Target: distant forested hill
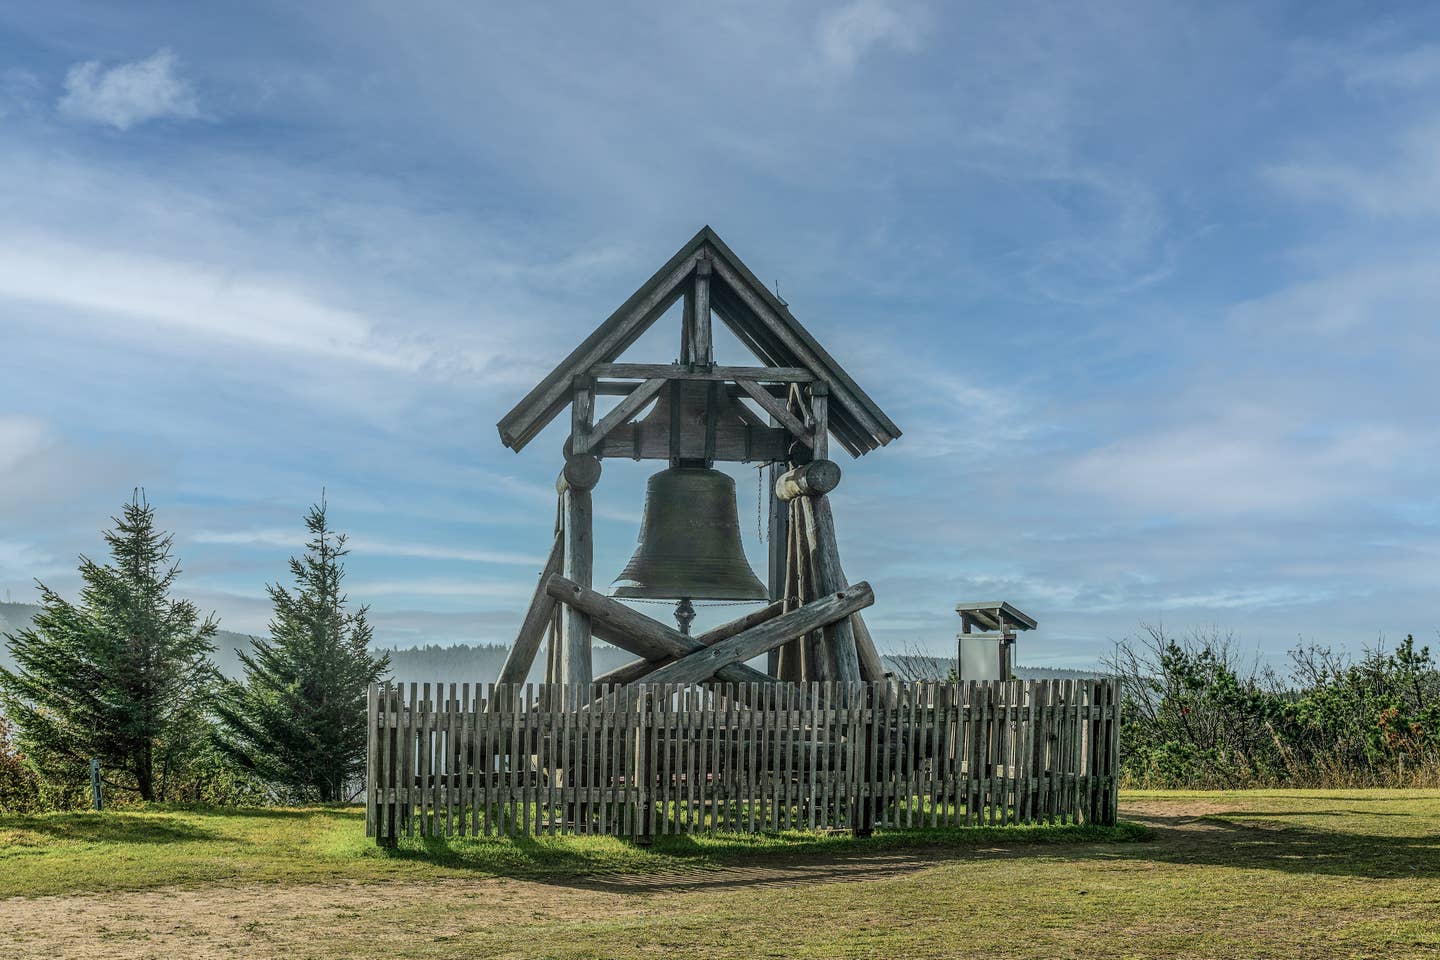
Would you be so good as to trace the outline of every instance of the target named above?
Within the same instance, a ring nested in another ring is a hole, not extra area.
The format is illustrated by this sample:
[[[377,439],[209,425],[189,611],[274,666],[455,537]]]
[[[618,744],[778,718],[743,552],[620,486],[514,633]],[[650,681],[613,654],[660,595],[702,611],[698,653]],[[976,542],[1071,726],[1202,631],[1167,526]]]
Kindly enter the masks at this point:
[[[381,650],[390,654],[392,679],[400,683],[446,682],[490,683],[495,681],[509,649],[507,644],[455,644]],[[886,669],[906,679],[944,679],[954,666],[954,659],[912,655],[884,656]],[[242,672],[235,649],[250,650],[251,639],[248,635],[222,630],[217,637],[214,659],[218,669],[227,677],[238,678]],[[27,626],[40,608],[30,604],[0,603],[0,635]],[[1100,676],[1099,672],[1056,668],[1016,666],[1016,679],[1081,679]],[[608,645],[597,644],[594,649],[594,673],[600,675],[633,659],[632,655]],[[535,683],[543,679],[544,654],[543,648],[529,677]],[[10,667],[12,663],[6,645],[0,641],[0,666]]]

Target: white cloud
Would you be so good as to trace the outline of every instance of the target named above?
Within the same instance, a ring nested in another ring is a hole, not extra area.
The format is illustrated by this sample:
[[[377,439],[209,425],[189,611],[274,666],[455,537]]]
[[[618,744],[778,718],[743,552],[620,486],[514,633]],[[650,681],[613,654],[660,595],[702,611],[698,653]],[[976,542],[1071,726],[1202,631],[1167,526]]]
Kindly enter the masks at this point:
[[[22,416],[0,415],[0,477],[11,470],[35,453],[43,446],[46,438],[46,428],[38,419]]]
[[[540,567],[546,562],[543,556],[511,552],[461,548],[415,542],[400,542],[352,535],[347,541],[347,546],[354,554],[418,558],[509,565]],[[297,550],[302,549],[308,537],[304,532],[290,529],[263,528],[237,531],[201,531],[189,538],[197,543],[251,546],[271,546]]]
[[[192,86],[177,73],[177,59],[172,51],[162,48],[147,58],[106,68],[98,61],[89,61],[73,65],[65,78],[65,92],[57,105],[62,112],[76,118],[110,125],[123,131],[136,124],[163,118],[189,119],[199,115],[198,102]]]
[[[1267,178],[1278,187],[1302,200],[1343,206],[1370,217],[1403,218],[1428,218],[1440,211],[1440,118],[1431,117],[1410,127],[1392,141],[1379,143],[1380,155],[1352,162],[1315,158],[1272,166],[1265,171]]]
[[[1347,82],[1354,87],[1375,87],[1415,89],[1440,81],[1440,45],[1424,44],[1405,51],[1384,55],[1375,54],[1342,60],[1341,67]]]
[[[900,12],[888,0],[856,0],[824,17],[819,26],[818,41],[821,54],[831,67],[848,73],[873,49],[884,46],[896,51],[912,51],[919,46],[919,19],[915,11]]]
[[[278,279],[205,264],[119,251],[106,246],[87,246],[30,234],[0,232],[0,297],[72,310],[113,334],[160,333],[169,341],[177,332],[208,339],[277,350],[329,356],[383,368],[413,371],[432,359],[428,350],[378,337],[365,317],[328,305]]]
[[[1121,441],[1083,455],[1062,469],[1058,475],[1065,486],[1116,501],[1127,510],[1146,509],[1204,516],[1255,513],[1285,514],[1308,511],[1337,500],[1374,493],[1394,460],[1410,446],[1404,432],[1385,424],[1364,424],[1333,430],[1324,438],[1309,437],[1278,419],[1267,421],[1259,410],[1252,410],[1219,422],[1184,427]]]

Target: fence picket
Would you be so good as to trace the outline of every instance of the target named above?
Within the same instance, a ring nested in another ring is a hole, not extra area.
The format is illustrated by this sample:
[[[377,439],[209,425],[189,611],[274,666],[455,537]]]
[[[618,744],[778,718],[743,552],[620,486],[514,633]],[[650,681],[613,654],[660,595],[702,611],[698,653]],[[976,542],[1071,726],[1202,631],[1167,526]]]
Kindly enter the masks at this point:
[[[745,831],[1030,823],[1114,823],[1120,724],[1118,684],[1108,679],[1029,682],[728,684],[568,688],[546,684],[537,698],[534,684],[449,684],[369,685],[366,696],[366,834],[387,845],[402,835],[428,837],[540,833],[648,836],[709,830]]]

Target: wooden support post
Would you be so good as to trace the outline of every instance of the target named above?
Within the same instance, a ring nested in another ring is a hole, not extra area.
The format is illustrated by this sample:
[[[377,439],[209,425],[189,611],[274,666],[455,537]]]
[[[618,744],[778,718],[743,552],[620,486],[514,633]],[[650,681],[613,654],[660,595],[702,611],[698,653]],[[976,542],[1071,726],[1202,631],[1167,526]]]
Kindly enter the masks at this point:
[[[768,468],[770,482],[765,483],[768,521],[768,575],[767,582],[770,599],[774,602],[783,602],[786,592],[786,548],[789,533],[788,526],[789,513],[788,506],[776,497],[775,488],[779,464],[772,462]],[[779,678],[781,652],[778,647],[767,656],[767,673]]]
[[[851,614],[873,603],[873,592],[867,583],[863,582],[819,598],[789,613],[683,657],[651,674],[648,681],[652,683],[696,683],[707,679],[729,666],[739,664],[805,633],[841,622],[847,622]]]
[[[829,387],[824,381],[817,381],[810,385],[810,399],[813,436],[812,450],[816,460],[825,460],[828,456],[828,403]]]
[[[587,588],[591,585],[593,569],[593,523],[590,487],[598,480],[598,462],[594,458],[569,457],[562,477],[566,487],[562,494],[564,518],[563,570],[568,579]],[[562,617],[562,639],[561,680],[571,689],[571,696],[587,696],[592,679],[591,623],[586,613],[567,607]],[[591,431],[594,399],[593,381],[587,377],[578,377],[575,382],[571,436],[577,440],[588,439]],[[588,479],[591,486],[583,485]]]
[[[557,533],[549,556],[532,595],[531,601],[516,640],[500,672],[497,683],[524,683],[530,671],[546,630],[553,620],[556,601],[545,592],[544,585],[550,576],[561,571],[564,542],[563,536]]]
[[[691,363],[697,366],[707,367],[713,364],[713,352],[710,295],[710,280],[712,269],[712,263],[707,257],[697,261],[694,285],[694,309],[690,333],[692,338],[690,351]]]
[[[816,595],[832,593],[844,586],[841,577],[833,520],[827,496],[803,496],[796,501],[800,507],[799,514],[804,525],[810,575]],[[859,661],[852,624],[848,618],[826,628],[824,632],[824,645],[833,664],[836,679],[843,683],[859,682],[861,678]]]

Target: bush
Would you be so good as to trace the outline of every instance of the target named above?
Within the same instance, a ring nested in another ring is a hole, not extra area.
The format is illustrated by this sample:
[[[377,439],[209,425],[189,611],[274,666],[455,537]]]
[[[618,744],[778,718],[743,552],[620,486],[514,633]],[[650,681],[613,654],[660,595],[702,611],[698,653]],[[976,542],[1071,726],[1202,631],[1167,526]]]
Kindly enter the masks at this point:
[[[1123,777],[1129,786],[1160,788],[1229,788],[1255,786],[1395,786],[1440,784],[1440,672],[1427,647],[1417,648],[1411,636],[1391,651],[1371,650],[1357,664],[1325,648],[1310,646],[1291,651],[1292,673],[1285,680],[1237,657],[1231,637],[1210,633],[1177,640],[1152,627],[1143,638],[1121,642],[1110,666],[1122,683],[1124,706],[1121,735]]]

